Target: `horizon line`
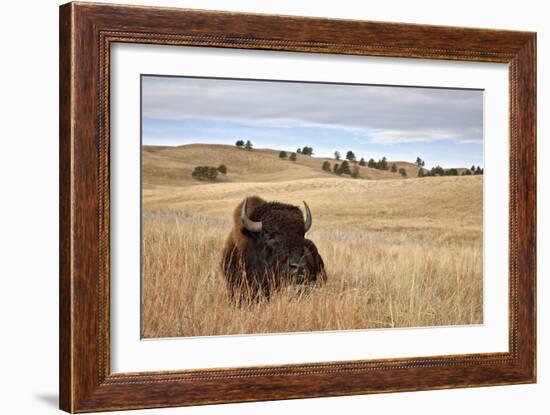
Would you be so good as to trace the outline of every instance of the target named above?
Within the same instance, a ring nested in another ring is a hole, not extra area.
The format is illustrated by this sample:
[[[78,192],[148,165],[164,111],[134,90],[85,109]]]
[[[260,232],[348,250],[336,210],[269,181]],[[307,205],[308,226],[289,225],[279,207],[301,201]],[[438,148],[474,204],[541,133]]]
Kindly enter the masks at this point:
[[[173,148],[189,146],[221,146],[240,149],[244,151],[259,151],[263,150],[272,151],[284,151],[290,153],[294,153],[302,155],[304,154],[298,153],[294,150],[291,150],[272,148],[259,147],[248,150],[238,147],[234,144],[214,143],[197,143],[175,144],[174,145],[164,144],[160,145],[156,144],[145,144],[142,142],[140,147],[164,147]],[[339,160],[334,157],[324,156],[317,156],[314,154],[305,156],[320,159],[329,159],[337,161],[350,161],[343,157]],[[409,163],[417,166],[414,161],[400,160],[391,160],[387,158],[387,162],[398,162]],[[451,166],[446,169],[459,168],[471,169],[470,167],[464,166]],[[436,167],[438,166],[444,168],[440,163],[436,163],[431,166]],[[484,165],[477,165],[473,162],[472,166],[484,168]],[[367,163],[371,159],[378,161],[373,158],[366,159],[362,157]],[[424,169],[429,170],[429,168],[422,166]],[[354,161],[358,163],[361,159]]]

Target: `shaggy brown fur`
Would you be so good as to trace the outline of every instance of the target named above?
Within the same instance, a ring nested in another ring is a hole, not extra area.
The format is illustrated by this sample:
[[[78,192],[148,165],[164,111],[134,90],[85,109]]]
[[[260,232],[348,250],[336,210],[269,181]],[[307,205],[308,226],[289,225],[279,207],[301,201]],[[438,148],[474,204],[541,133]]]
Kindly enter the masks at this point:
[[[247,199],[247,215],[252,221],[262,221],[262,232],[252,233],[246,229],[241,218],[241,211],[244,200],[236,207],[233,214],[234,226],[227,238],[223,253],[221,266],[226,279],[231,298],[258,299],[262,297],[269,298],[271,291],[286,283],[313,285],[317,281],[326,279],[323,262],[314,244],[304,237],[305,232],[303,213],[298,207],[277,202],[267,202],[256,195]],[[289,272],[289,263],[300,263],[299,271]]]
[[[244,236],[242,232],[244,225],[241,216],[241,211],[244,200],[238,204],[233,213],[234,226],[227,239],[224,251],[236,249],[241,253],[245,251],[248,238]],[[264,200],[257,196],[252,196],[247,199],[247,214],[250,219],[256,207],[266,203]]]

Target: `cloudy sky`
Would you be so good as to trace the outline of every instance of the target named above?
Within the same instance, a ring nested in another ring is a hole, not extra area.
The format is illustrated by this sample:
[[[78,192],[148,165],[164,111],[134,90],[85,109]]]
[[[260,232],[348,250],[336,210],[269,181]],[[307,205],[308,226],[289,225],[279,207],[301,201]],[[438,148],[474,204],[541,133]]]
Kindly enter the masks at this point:
[[[479,90],[467,90],[336,84],[173,77],[142,76],[142,144],[177,146],[192,143],[209,143],[232,144],[238,139],[251,140],[256,148],[269,148],[295,151],[297,147],[312,146],[316,156],[332,156],[336,149],[343,154],[348,150],[365,159],[386,157],[390,160],[414,161],[418,155],[425,160],[428,167],[439,164],[445,167],[483,165],[483,92]]]

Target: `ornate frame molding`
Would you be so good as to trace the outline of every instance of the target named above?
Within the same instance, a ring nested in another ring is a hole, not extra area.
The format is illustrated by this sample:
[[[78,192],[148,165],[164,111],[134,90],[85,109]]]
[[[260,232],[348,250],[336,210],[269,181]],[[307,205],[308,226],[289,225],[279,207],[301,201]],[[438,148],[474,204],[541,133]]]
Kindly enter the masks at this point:
[[[60,371],[60,407],[66,411],[77,412],[322,396],[535,382],[535,355],[536,185],[536,35],[532,33],[368,22],[198,11],[192,10],[70,3],[60,8]],[[109,302],[109,244],[109,89],[110,45],[117,42],[275,50],[509,63],[510,75],[510,311],[509,352],[418,358],[298,364],[277,366],[136,373],[110,373]]]

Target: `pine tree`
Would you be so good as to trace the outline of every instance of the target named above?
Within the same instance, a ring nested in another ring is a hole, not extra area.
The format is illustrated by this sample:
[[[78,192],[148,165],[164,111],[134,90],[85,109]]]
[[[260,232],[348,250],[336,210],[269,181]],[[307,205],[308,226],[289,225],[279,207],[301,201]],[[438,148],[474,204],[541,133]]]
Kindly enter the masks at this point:
[[[361,158],[359,162],[359,165],[363,167],[366,166],[367,163],[366,162],[364,159],[365,158]]]
[[[350,166],[348,161],[344,160],[340,166],[339,169],[339,173],[340,175],[345,174],[351,174]]]
[[[356,157],[352,150],[348,151],[346,155],[346,159],[350,162],[354,162],[356,161]]]
[[[322,165],[322,170],[327,172],[331,172],[331,166],[329,162],[328,161],[324,161]]]
[[[313,155],[313,149],[312,147],[304,146],[301,150],[301,152],[302,154],[310,156]]]
[[[238,148],[242,148],[244,145],[245,144],[243,140],[237,140],[235,143],[235,144]]]
[[[336,160],[340,160],[340,158],[341,156],[339,151],[335,151],[334,154],[334,156]]]
[[[251,141],[249,140],[247,140],[244,147],[248,150],[252,150],[253,149],[253,145]]]

